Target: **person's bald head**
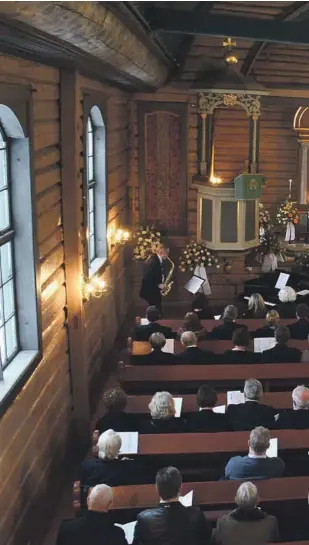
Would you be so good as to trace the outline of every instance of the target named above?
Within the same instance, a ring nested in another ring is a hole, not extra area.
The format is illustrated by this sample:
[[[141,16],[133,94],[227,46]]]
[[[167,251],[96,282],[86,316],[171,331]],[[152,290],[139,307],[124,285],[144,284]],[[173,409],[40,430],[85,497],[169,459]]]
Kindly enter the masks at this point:
[[[92,488],[91,492],[89,494],[87,500],[88,510],[107,513],[110,508],[112,504],[113,500],[112,488],[107,485],[103,484],[99,484]]]
[[[292,393],[293,407],[296,410],[305,409],[309,410],[309,389],[303,385],[300,385],[295,388]]]
[[[193,331],[185,331],[181,336],[181,344],[187,348],[192,346],[196,346],[197,344],[197,338]]]

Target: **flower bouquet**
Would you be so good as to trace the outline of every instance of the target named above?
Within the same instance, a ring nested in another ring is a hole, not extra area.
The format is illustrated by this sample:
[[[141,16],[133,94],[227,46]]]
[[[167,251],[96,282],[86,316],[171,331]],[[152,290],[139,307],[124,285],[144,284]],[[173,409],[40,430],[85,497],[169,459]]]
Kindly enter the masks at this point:
[[[180,258],[179,263],[179,270],[182,272],[189,271],[193,271],[197,267],[203,267],[207,268],[212,267],[220,268],[219,260],[216,256],[215,253],[208,249],[204,243],[198,243],[191,240],[186,246]]]
[[[265,209],[263,204],[259,202],[259,229],[260,235],[261,237],[264,233],[264,232],[270,229],[272,224],[271,223],[271,219],[269,211]]]
[[[277,213],[277,221],[279,225],[287,226],[286,227],[285,241],[290,242],[295,240],[295,226],[299,221],[299,216],[297,210],[291,201],[285,200],[281,205]]]
[[[134,237],[136,241],[136,245],[133,251],[133,258],[137,260],[145,260],[153,253],[153,249],[156,244],[160,242],[161,233],[156,230],[154,226],[150,226],[142,226],[136,232]]]

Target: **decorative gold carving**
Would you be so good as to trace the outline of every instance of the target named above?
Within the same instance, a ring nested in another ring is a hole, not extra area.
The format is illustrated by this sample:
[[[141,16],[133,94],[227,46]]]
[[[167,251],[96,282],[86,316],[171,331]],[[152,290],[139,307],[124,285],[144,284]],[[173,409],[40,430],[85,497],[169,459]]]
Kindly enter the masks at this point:
[[[255,120],[259,118],[261,114],[260,109],[261,107],[259,95],[253,95],[249,93],[230,93],[230,94],[219,92],[212,92],[206,93],[200,92],[198,98],[198,110],[201,115],[205,114],[210,116],[218,106],[222,104],[227,107],[231,107],[238,105],[242,107],[246,111],[247,115]]]
[[[237,95],[233,94],[225,94],[227,95],[223,95],[223,101],[224,105],[228,107],[231,106],[235,106],[237,102]]]
[[[257,184],[255,178],[253,178],[249,181],[249,185],[248,183],[250,191],[256,190],[257,186]]]

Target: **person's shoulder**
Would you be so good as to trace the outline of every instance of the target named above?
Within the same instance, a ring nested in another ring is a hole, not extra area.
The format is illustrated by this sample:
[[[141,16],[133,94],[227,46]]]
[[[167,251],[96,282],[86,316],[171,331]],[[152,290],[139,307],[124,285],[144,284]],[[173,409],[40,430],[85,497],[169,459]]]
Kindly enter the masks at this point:
[[[79,517],[81,518],[66,519],[61,521],[58,533],[58,540],[62,543],[66,543],[66,538],[75,534],[79,533],[84,524],[84,517]]]
[[[157,516],[162,513],[162,507],[160,504],[159,506],[151,508],[146,509],[141,512],[137,515],[137,522],[140,522],[156,516]]]

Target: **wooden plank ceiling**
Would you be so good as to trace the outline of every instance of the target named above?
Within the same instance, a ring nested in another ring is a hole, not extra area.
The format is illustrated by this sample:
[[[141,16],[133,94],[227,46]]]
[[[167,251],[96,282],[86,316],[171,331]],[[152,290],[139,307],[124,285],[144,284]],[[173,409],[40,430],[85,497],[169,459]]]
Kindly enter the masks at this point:
[[[251,75],[260,83],[268,87],[302,88],[309,86],[309,46],[284,44],[237,39],[235,49],[239,58],[237,68],[245,74]],[[218,2],[140,2],[133,3],[142,11],[147,10],[146,5],[162,9],[163,14],[165,9],[186,10],[195,13],[200,17],[207,17],[207,15],[216,15],[227,16],[231,18],[231,36],[233,36],[233,17],[247,17],[251,19],[275,20],[290,22],[297,22],[306,20],[309,16],[309,2],[274,1],[274,2],[265,1],[227,2],[222,1]],[[171,83],[189,87],[204,76],[210,71],[217,70],[224,67],[222,38],[213,36],[189,36],[159,31],[157,35],[167,48],[178,64],[178,68],[170,77]]]

